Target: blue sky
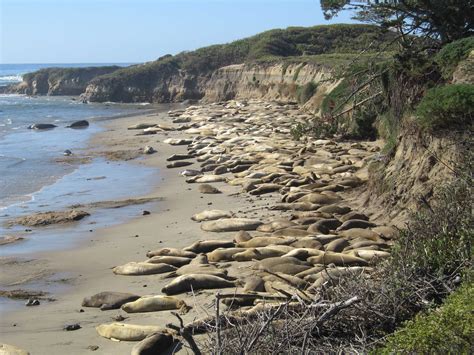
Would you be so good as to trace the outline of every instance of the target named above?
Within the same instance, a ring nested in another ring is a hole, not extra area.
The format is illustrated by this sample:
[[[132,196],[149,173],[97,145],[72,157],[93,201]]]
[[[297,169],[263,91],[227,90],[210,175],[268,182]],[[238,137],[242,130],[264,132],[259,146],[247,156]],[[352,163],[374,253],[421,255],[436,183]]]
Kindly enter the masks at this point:
[[[140,62],[153,60],[166,53],[175,54],[184,50],[190,50],[212,44],[223,43],[255,34],[272,28],[285,28],[289,26],[308,26],[331,23],[324,19],[320,7],[319,0],[0,0],[0,63],[75,63]],[[331,22],[349,22],[349,14],[342,14]]]

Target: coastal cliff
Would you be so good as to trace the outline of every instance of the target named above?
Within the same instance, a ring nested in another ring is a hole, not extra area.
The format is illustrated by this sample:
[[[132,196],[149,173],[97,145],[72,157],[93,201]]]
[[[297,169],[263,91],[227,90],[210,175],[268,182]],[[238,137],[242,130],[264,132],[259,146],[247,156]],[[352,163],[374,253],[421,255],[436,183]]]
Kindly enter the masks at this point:
[[[102,67],[68,68],[46,68],[32,73],[24,74],[22,83],[9,87],[4,90],[9,93],[17,93],[31,95],[79,95],[83,93],[91,80],[99,76],[112,73],[120,68],[119,66],[106,66]]]
[[[115,101],[122,102],[177,102],[190,99],[208,102],[236,98],[255,98],[297,101],[303,105],[309,97],[304,100],[298,99],[298,88],[313,82],[313,87],[327,80],[333,71],[340,66],[348,63],[360,54],[360,48],[367,48],[365,55],[373,55],[382,49],[386,50],[394,36],[392,32],[382,31],[375,26],[359,25],[332,25],[306,28],[292,28],[268,31],[252,37],[226,44],[207,47],[190,52],[184,52],[174,56],[168,55],[148,63],[118,70],[114,73],[97,77],[90,82],[83,95],[84,100],[95,102]]]

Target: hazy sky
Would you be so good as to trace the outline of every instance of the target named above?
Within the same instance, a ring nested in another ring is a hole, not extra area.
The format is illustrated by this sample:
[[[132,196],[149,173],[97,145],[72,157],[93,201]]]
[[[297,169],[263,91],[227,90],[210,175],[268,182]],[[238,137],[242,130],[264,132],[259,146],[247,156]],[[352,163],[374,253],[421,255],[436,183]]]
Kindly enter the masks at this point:
[[[320,7],[319,0],[0,0],[0,63],[94,63],[117,62],[140,62],[153,60],[167,53],[175,54],[184,50],[189,50],[212,44],[223,43],[255,34],[265,30],[293,26],[307,26],[330,23],[324,20]],[[349,22],[348,14],[337,17],[333,22]]]

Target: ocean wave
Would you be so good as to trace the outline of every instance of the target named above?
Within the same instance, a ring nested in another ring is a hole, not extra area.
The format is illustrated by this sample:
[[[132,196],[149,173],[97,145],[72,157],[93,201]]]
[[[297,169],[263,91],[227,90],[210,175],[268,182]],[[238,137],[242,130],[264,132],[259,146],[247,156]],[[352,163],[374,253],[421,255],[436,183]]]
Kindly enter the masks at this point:
[[[0,76],[0,81],[9,82],[21,82],[23,80],[22,75],[3,75],[5,76]]]

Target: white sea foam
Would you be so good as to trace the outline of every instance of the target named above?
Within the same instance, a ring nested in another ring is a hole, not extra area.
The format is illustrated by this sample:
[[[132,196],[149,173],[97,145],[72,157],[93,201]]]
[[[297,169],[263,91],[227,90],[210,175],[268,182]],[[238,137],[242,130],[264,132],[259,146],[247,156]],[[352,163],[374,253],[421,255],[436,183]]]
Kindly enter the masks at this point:
[[[19,74],[15,75],[8,75],[0,76],[0,81],[9,82],[20,82],[24,79],[22,79],[22,75],[18,75]]]

